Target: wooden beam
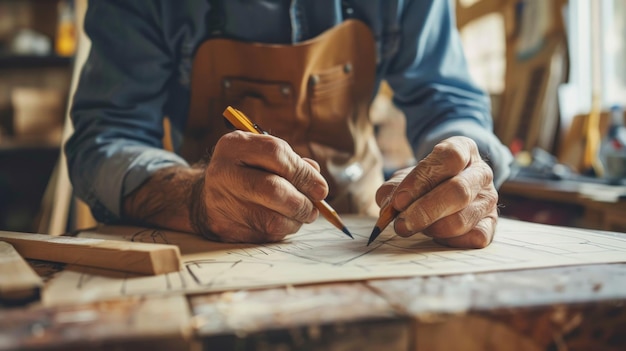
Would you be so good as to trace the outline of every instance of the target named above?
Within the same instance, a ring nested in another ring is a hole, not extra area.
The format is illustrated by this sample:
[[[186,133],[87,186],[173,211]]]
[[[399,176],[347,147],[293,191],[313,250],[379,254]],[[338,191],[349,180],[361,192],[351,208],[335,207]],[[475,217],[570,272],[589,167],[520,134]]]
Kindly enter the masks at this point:
[[[181,269],[181,258],[178,246],[172,245],[116,241],[112,240],[77,238],[64,236],[60,237],[48,235],[0,231],[0,241],[5,241],[13,245],[16,250],[25,258],[35,259],[87,266],[143,274],[160,274],[178,271]]]
[[[10,244],[0,241],[0,305],[18,305],[38,300],[40,297],[40,291],[43,284],[42,280]]]

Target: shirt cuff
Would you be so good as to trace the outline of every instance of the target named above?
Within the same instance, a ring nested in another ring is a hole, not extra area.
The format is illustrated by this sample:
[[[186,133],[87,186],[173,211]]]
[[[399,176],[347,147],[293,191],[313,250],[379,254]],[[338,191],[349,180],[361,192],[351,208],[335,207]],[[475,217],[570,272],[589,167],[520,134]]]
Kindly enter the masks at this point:
[[[489,164],[492,168],[494,175],[494,184],[498,189],[509,176],[511,171],[510,167],[513,161],[513,158],[508,148],[502,144],[498,138],[490,131],[479,125],[470,121],[463,121],[455,120],[440,125],[428,133],[428,137],[423,140],[414,151],[417,160],[420,160],[429,154],[437,143],[452,136],[465,136],[475,141],[479,149],[481,155]]]
[[[188,166],[187,162],[176,154],[163,150],[145,146],[125,146],[121,151],[111,155],[107,161],[102,164],[97,173],[94,182],[95,196],[98,200],[101,210],[106,213],[94,214],[98,218],[105,218],[109,221],[119,220],[121,216],[121,207],[123,197],[131,193],[139,187],[158,170],[173,166]]]

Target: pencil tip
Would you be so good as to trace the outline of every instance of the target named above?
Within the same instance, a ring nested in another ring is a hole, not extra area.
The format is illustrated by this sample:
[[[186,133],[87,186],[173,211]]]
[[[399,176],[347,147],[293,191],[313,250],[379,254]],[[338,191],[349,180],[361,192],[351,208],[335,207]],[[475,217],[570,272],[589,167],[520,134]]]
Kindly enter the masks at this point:
[[[350,233],[348,229],[344,226],[342,229],[342,233],[343,232],[351,238],[354,239],[353,235]]]
[[[381,231],[381,229],[375,226],[369,238],[367,245],[368,246],[380,235]]]

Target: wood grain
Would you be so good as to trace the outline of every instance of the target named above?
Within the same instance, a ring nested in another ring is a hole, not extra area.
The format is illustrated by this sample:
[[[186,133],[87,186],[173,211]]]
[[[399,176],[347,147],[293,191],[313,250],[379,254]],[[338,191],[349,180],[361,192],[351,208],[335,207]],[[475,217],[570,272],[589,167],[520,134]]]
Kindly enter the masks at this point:
[[[17,252],[10,244],[0,241],[0,304],[9,305],[21,304],[33,301],[38,300],[40,296],[40,291],[43,284],[42,280],[31,268],[28,264]]]
[[[182,267],[179,247],[172,245],[127,242],[99,239],[91,239],[10,232],[0,231],[0,240],[10,243],[25,258],[35,259],[94,267],[120,271],[154,275],[179,271]]]

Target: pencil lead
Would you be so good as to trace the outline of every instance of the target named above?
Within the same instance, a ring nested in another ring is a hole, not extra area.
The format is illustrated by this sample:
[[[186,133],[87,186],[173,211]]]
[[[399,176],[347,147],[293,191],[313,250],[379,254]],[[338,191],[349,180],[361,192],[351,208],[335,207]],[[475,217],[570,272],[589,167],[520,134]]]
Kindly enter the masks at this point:
[[[354,239],[353,235],[350,233],[348,229],[344,226],[342,229],[342,232],[349,236],[350,238]]]
[[[381,231],[382,230],[378,227],[374,227],[374,228],[369,238],[367,245],[368,246],[380,235]]]

